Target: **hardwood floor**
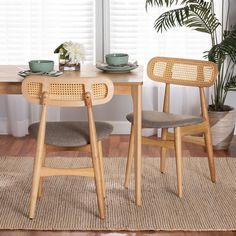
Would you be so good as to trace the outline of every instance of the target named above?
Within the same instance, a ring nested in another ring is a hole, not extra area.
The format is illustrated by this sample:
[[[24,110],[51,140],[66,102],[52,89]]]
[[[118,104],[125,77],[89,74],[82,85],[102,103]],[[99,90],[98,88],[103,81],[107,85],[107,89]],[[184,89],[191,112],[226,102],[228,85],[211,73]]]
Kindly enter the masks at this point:
[[[66,231],[68,232],[61,231],[57,232],[49,231],[0,231],[0,236],[45,236],[85,236],[89,235],[96,236],[108,235],[113,236],[117,235],[122,236],[139,236],[143,235],[164,236],[187,236],[185,235],[194,236],[236,236],[236,232],[185,232],[181,231],[165,232],[156,232],[152,231],[148,232],[147,231],[139,232],[75,232]],[[34,156],[35,150],[35,140],[28,136],[22,138],[18,138],[7,135],[6,136],[0,135],[0,156]],[[129,137],[125,135],[115,135],[103,141],[103,150],[104,156],[113,157],[126,157],[128,152],[128,145]],[[204,149],[200,146],[189,144],[183,144],[183,155],[189,157],[205,157],[206,153]],[[228,151],[215,151],[214,154],[215,157],[236,157],[236,135]],[[144,146],[142,151],[144,157],[159,157],[159,149],[155,147],[148,146]],[[71,152],[69,153],[54,153],[49,155],[54,156],[61,156],[65,155],[74,156],[87,156],[86,153]],[[174,156],[173,151],[170,151],[169,156]]]

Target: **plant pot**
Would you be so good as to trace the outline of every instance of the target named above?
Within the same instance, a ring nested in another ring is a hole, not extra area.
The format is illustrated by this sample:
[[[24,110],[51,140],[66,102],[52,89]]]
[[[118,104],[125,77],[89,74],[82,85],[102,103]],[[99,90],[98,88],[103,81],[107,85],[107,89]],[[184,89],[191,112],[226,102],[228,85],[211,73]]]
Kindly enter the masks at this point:
[[[228,149],[231,142],[234,134],[236,113],[234,108],[229,106],[224,106],[226,107],[228,111],[208,111],[210,125],[211,127],[212,141],[214,150],[226,150]]]

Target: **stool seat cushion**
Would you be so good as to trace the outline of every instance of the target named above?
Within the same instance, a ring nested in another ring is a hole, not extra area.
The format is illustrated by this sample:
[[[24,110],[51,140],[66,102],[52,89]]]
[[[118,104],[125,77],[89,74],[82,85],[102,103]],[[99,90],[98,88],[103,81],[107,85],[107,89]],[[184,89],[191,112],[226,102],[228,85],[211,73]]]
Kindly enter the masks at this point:
[[[182,115],[169,113],[154,111],[142,111],[142,127],[145,128],[171,128],[185,126],[200,123],[203,121],[203,118],[199,116],[200,117],[196,116]],[[133,113],[129,113],[126,117],[129,122],[133,123]]]
[[[73,121],[71,122],[47,122],[46,125],[45,144],[58,146],[65,147],[78,147],[90,144],[88,122],[84,121],[77,122]],[[111,124],[103,122],[95,122],[98,141],[107,137],[111,134],[113,130],[113,126]],[[38,130],[39,126],[39,123],[34,123],[29,126],[29,131],[30,135],[37,139]]]

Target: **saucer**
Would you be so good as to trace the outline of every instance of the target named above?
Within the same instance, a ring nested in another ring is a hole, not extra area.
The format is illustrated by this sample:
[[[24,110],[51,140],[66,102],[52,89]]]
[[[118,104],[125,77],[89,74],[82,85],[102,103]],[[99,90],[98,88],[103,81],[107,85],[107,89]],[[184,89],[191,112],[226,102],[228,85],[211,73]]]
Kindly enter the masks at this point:
[[[138,66],[137,64],[133,63],[128,63],[127,65],[117,66],[113,66],[102,63],[97,63],[96,65],[96,69],[97,68],[105,72],[114,73],[127,73],[137,68]]]

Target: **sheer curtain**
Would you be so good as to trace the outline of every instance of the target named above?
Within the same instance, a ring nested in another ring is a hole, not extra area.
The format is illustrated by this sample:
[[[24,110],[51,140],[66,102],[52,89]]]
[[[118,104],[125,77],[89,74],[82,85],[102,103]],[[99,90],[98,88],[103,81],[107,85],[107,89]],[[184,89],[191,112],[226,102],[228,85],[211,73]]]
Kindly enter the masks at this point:
[[[34,59],[51,59],[57,62],[58,56],[53,53],[55,48],[60,44],[65,41],[71,40],[80,42],[85,46],[86,54],[86,62],[93,62],[94,58],[94,34],[94,0],[66,0],[68,1],[60,0],[24,0],[20,1],[16,0],[0,0],[0,64],[27,65],[29,60]],[[29,106],[21,95],[9,95],[7,96],[2,96],[0,100],[0,133],[10,133],[16,136],[24,136],[27,132],[28,124],[37,120],[39,116],[39,106]],[[52,108],[49,112],[49,120],[60,120],[60,109]],[[19,66],[20,71],[23,66]]]

